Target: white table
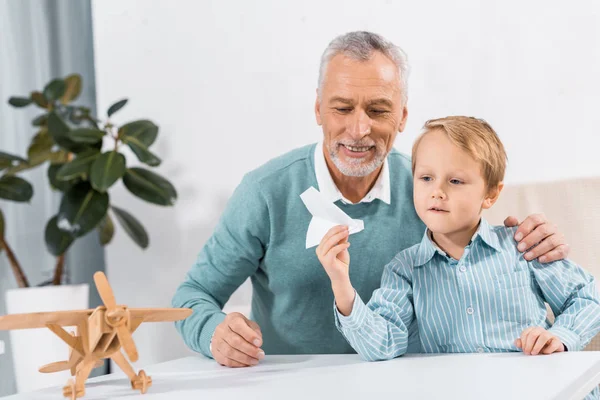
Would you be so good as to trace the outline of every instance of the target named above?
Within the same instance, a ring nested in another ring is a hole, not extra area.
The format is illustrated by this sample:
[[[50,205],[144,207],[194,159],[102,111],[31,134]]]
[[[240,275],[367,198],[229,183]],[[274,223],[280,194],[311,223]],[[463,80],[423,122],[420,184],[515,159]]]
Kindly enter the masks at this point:
[[[153,385],[145,395],[132,391],[122,372],[91,379],[87,383],[85,400],[112,399],[169,399],[220,399],[326,399],[387,399],[386,395],[394,395],[389,399],[503,399],[560,399],[581,399],[600,383],[600,352],[576,352],[541,356],[526,356],[520,353],[421,355],[411,355],[389,361],[372,363],[362,361],[357,355],[321,355],[267,356],[260,365],[252,368],[232,369],[219,366],[214,361],[199,357],[189,357],[149,366],[143,369],[153,377]],[[62,390],[58,387],[27,394],[8,396],[5,400],[27,400],[62,399]]]

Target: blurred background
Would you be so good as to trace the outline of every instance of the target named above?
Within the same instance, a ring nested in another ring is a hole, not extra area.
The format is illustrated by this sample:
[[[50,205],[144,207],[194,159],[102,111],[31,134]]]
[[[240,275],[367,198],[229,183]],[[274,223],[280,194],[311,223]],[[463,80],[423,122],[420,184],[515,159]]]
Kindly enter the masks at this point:
[[[333,37],[352,30],[369,30],[381,34],[407,51],[412,71],[409,80],[409,116],[407,128],[397,139],[394,147],[407,154],[426,119],[451,115],[470,115],[486,119],[500,135],[509,155],[506,184],[535,183],[600,176],[599,146],[600,106],[600,3],[595,0],[565,1],[419,1],[366,0],[282,2],[274,1],[108,0],[0,0],[0,150],[25,157],[34,131],[30,120],[37,115],[32,107],[19,111],[7,104],[10,97],[42,89],[48,81],[74,73],[82,75],[84,86],[78,101],[91,109],[93,114],[106,119],[107,109],[125,97],[129,102],[110,119],[115,126],[139,119],[151,119],[160,129],[152,150],[163,162],[153,170],[170,181],[177,190],[177,201],[172,207],[158,207],[132,195],[120,180],[110,190],[110,202],[134,215],[145,226],[150,243],[142,249],[117,225],[111,242],[102,248],[97,229],[75,241],[66,254],[65,283],[90,283],[94,271],[105,270],[118,302],[133,307],[168,307],[173,294],[212,231],[232,191],[246,172],[289,150],[319,140],[322,134],[313,113],[320,55]],[[33,198],[25,204],[0,200],[6,234],[33,286],[52,278],[56,258],[49,254],[44,243],[44,222],[56,213],[62,194],[45,186],[45,167],[19,173],[36,187]],[[140,355],[139,366],[190,355],[171,323],[143,324],[134,336]],[[17,392],[9,333],[0,331],[6,350],[0,357],[0,396]],[[0,253],[0,315],[7,313],[4,293],[17,287],[5,253]],[[247,312],[250,289],[247,282],[231,299],[226,309]],[[128,167],[142,164],[130,149],[124,148]],[[88,307],[96,307],[100,300],[91,284]],[[108,366],[97,370],[96,374],[108,372]]]

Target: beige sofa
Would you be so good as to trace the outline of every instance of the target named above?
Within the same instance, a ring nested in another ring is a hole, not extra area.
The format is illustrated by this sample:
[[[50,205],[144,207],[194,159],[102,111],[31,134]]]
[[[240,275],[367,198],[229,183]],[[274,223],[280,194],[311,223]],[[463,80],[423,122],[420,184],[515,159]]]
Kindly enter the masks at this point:
[[[565,234],[567,241],[571,248],[569,258],[589,271],[600,283],[600,178],[590,178],[554,182],[506,186],[497,203],[491,209],[484,212],[484,217],[491,223],[497,225],[502,224],[505,217],[509,215],[517,216],[521,222],[529,214],[542,212]],[[585,350],[600,351],[600,334],[592,340]]]

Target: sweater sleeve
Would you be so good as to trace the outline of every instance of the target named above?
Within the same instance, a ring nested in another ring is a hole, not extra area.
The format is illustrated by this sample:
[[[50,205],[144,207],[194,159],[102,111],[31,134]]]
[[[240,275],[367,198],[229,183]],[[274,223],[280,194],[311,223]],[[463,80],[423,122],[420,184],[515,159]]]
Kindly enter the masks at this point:
[[[222,215],[212,235],[205,244],[183,283],[178,288],[172,300],[172,306],[178,308],[191,308],[194,312],[186,319],[175,323],[176,328],[189,348],[206,356],[213,358],[209,347],[214,330],[225,318],[222,308],[236,289],[249,277],[255,273],[267,248],[270,234],[269,215],[267,202],[261,192],[259,183],[245,176],[230,198]]]

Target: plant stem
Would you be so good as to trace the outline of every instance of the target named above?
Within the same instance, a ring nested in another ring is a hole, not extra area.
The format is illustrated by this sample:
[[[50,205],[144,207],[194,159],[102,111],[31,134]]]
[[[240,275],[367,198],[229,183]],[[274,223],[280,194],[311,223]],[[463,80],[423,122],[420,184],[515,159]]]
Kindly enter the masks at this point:
[[[61,283],[64,268],[64,264],[65,254],[63,253],[57,257],[56,268],[55,266],[55,271],[52,283],[54,285],[60,285]]]
[[[21,267],[12,250],[4,238],[0,238],[0,247],[5,250],[14,275],[18,285],[21,288],[26,288],[30,286],[25,275]]]

